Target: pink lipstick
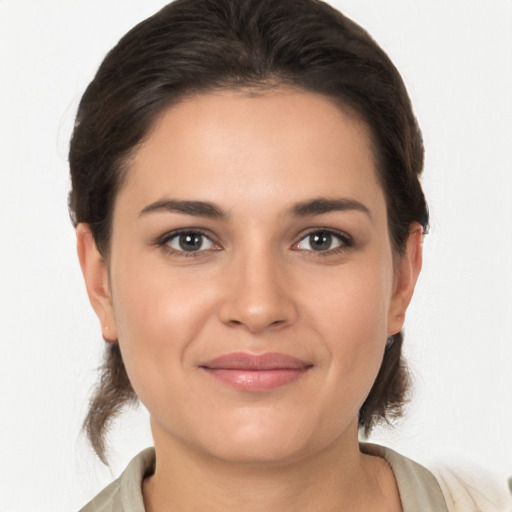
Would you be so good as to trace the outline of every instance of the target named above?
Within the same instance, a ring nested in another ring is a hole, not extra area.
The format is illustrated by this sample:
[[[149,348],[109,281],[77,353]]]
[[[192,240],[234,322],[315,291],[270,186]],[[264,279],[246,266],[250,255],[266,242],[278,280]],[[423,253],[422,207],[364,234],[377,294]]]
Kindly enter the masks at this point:
[[[223,383],[236,389],[249,392],[262,392],[275,389],[298,379],[304,375],[313,365],[291,356],[279,353],[252,354],[243,352],[226,354],[201,364],[200,368]]]

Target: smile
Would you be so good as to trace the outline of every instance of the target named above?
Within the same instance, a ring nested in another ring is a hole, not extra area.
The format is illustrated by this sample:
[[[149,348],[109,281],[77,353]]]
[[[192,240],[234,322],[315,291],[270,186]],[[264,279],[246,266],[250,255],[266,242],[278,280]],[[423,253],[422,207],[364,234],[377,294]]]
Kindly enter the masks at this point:
[[[294,381],[303,376],[313,365],[288,355],[277,353],[254,354],[242,353],[230,353],[219,357],[200,365],[200,368],[216,379],[225,384],[236,389],[248,392],[262,392],[272,390]]]

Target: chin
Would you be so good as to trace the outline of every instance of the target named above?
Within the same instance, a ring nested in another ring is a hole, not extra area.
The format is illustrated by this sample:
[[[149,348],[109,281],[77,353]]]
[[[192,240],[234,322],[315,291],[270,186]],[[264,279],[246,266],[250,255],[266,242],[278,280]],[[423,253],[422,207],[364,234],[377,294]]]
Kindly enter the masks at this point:
[[[260,466],[279,466],[294,462],[322,450],[332,443],[337,436],[332,432],[324,432],[311,423],[302,421],[295,417],[277,418],[270,414],[246,423],[230,421],[224,422],[216,428],[212,424],[207,432],[203,433],[201,442],[202,448],[216,458],[233,463]]]

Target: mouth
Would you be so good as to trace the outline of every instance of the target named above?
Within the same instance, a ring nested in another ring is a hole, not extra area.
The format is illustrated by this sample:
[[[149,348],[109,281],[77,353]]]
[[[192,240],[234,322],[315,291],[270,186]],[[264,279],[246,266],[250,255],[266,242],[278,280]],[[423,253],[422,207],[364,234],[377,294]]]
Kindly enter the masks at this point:
[[[235,389],[248,392],[261,392],[273,390],[297,380],[303,376],[313,365],[289,355],[277,353],[254,354],[239,352],[226,354],[201,364],[199,368],[206,372],[212,377],[224,384]]]

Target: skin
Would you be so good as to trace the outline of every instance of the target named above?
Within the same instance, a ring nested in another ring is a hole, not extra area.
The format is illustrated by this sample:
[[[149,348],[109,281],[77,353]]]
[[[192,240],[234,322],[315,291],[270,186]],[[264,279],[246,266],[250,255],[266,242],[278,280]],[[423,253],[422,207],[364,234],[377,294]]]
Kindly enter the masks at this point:
[[[404,258],[394,259],[388,232],[385,198],[377,177],[369,136],[365,125],[320,95],[286,90],[257,95],[230,91],[195,96],[168,109],[135,154],[125,182],[115,201],[112,238],[108,261],[102,260],[86,224],[77,227],[78,251],[91,303],[98,314],[106,340],[119,341],[128,374],[138,396],[149,411],[157,458],[156,472],[143,483],[147,510],[197,510],[281,511],[286,510],[402,510],[392,471],[383,460],[363,454],[358,449],[357,414],[376,377],[388,336],[400,331],[421,265],[421,226],[412,224]],[[218,381],[202,368],[205,362],[224,354],[241,351],[252,354],[279,352],[308,363],[308,370],[291,382],[263,392],[247,392]],[[182,251],[175,229],[205,233],[200,251]],[[211,203],[222,216],[212,216],[210,211],[176,211],[170,201],[196,201]],[[331,233],[331,243],[313,251],[311,234]],[[332,201],[320,212],[318,199]]]

